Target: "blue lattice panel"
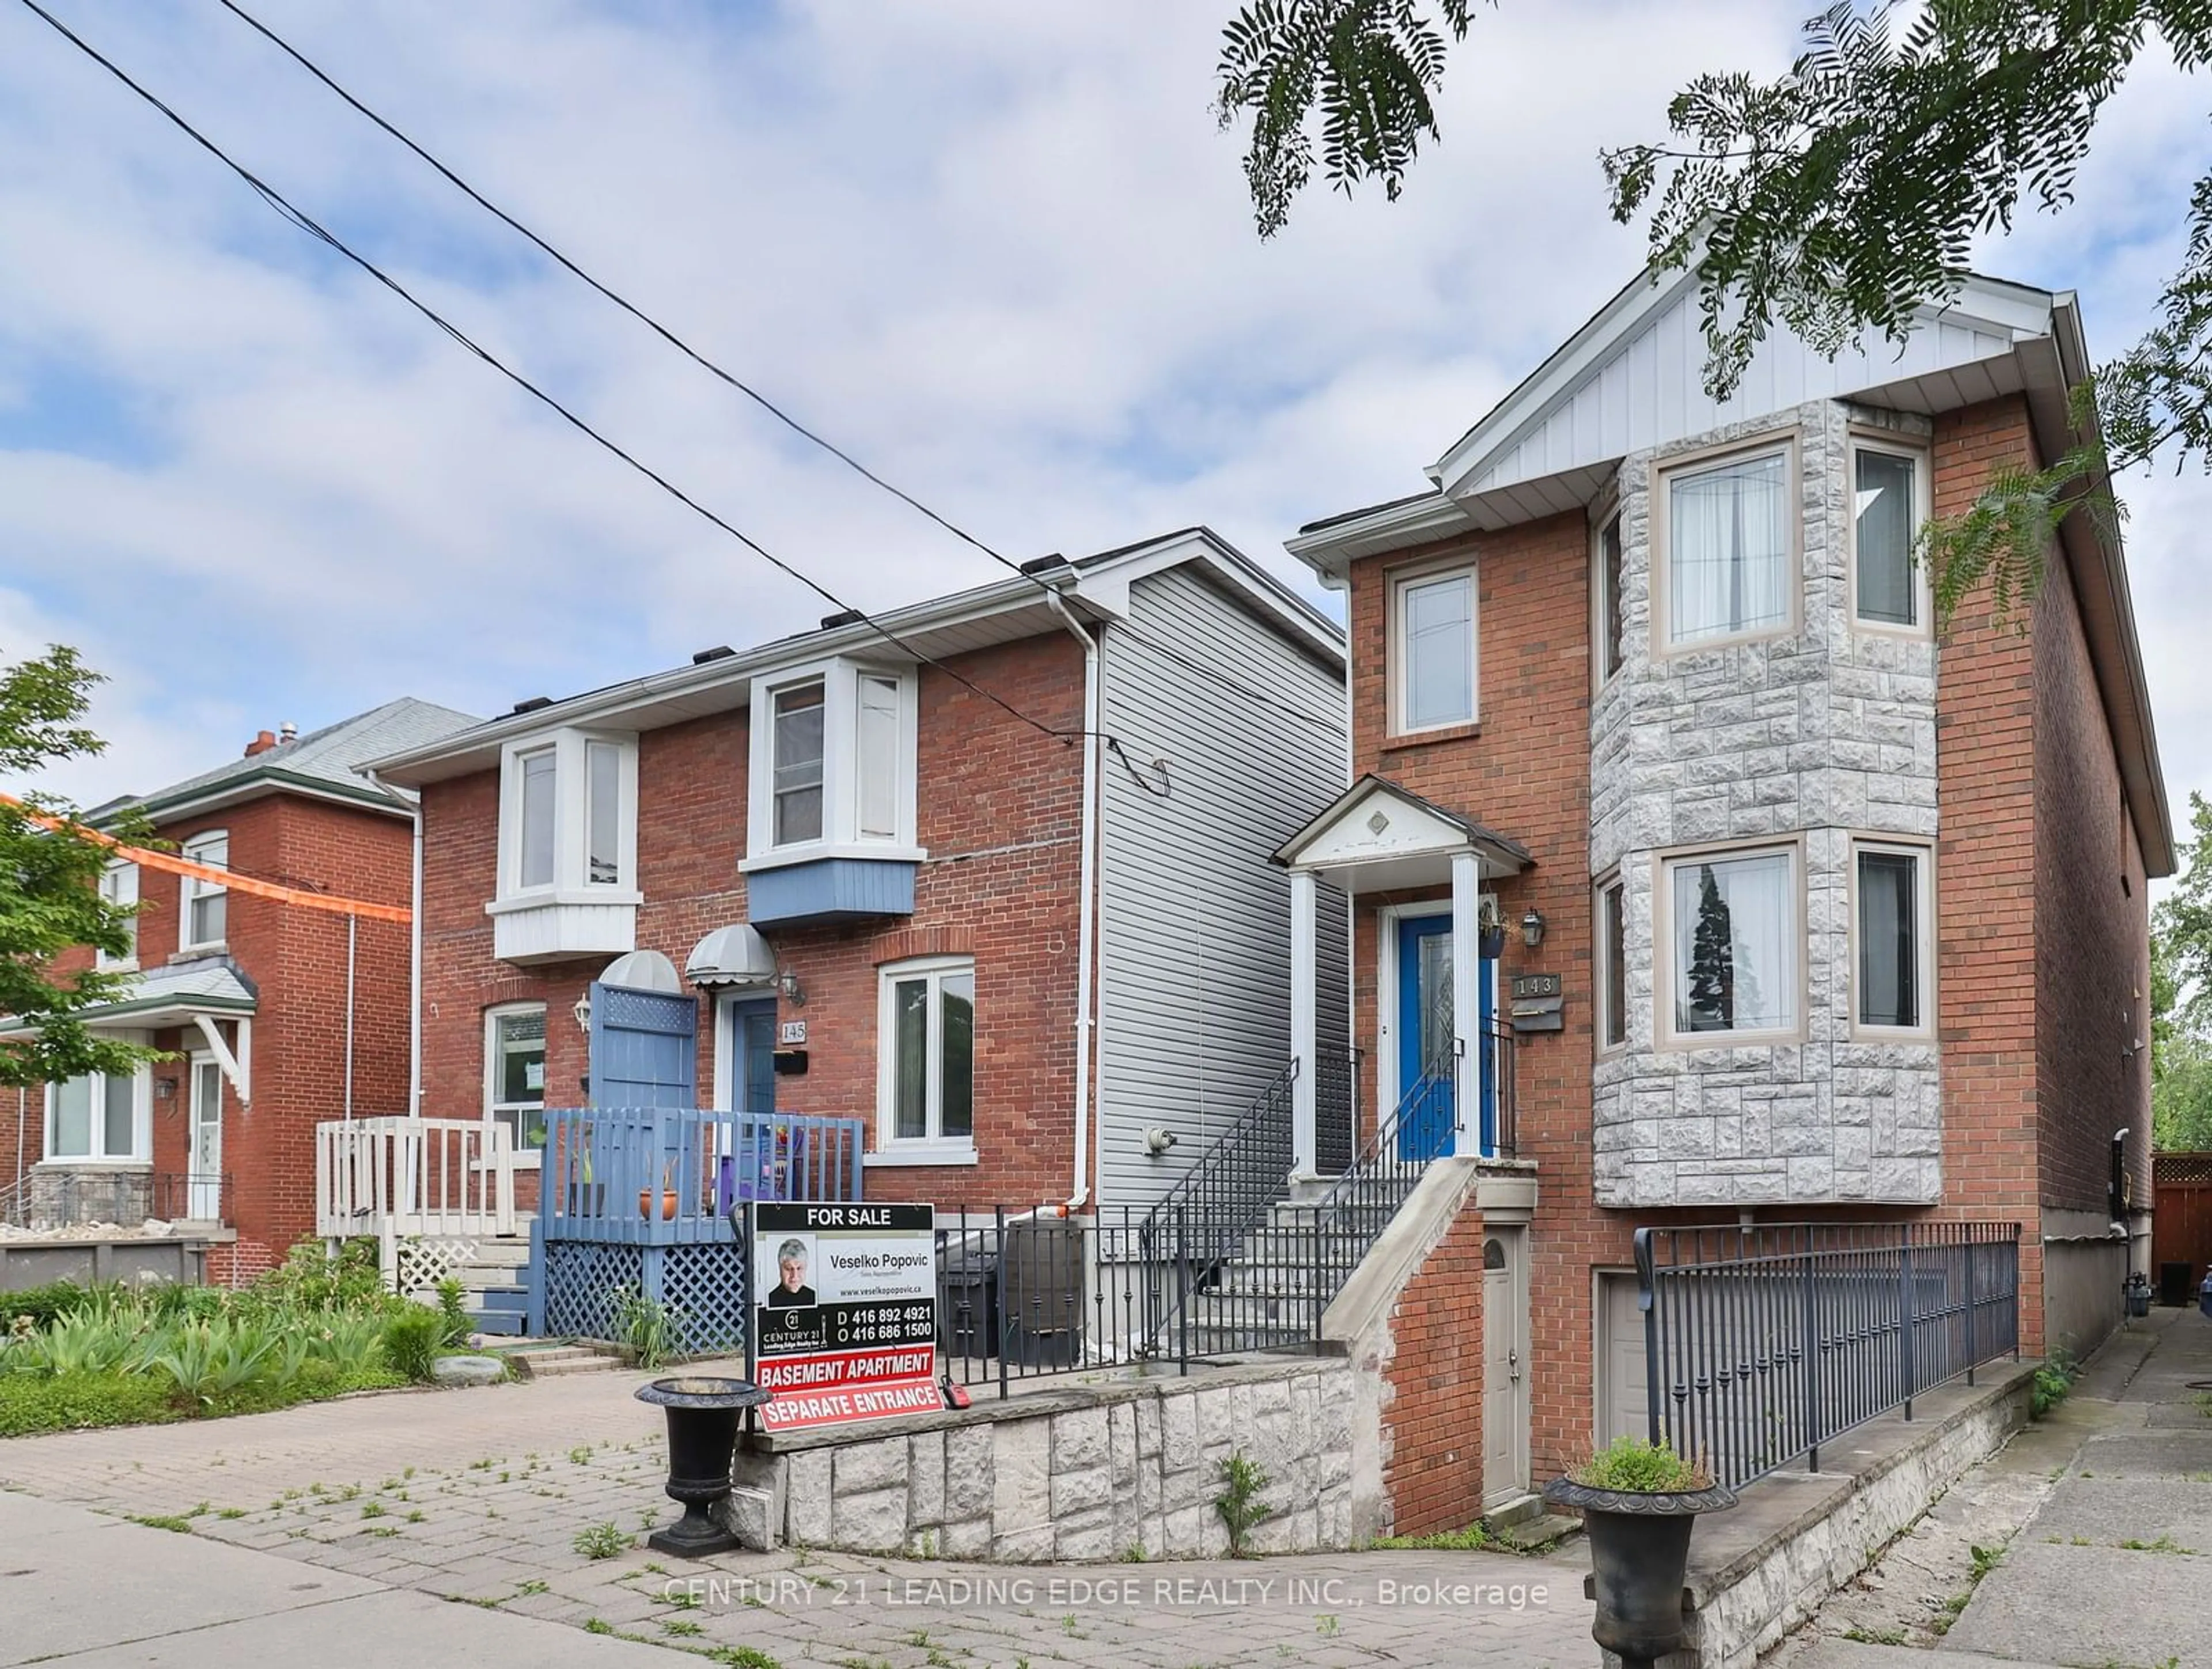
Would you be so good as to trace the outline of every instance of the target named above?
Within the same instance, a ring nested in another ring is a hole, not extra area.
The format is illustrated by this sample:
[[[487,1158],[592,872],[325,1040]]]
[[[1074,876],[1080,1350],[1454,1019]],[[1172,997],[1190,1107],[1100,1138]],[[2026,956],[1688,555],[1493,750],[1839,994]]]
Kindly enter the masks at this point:
[[[645,1247],[569,1241],[548,1241],[543,1248],[545,1294],[544,1332],[550,1337],[575,1337],[611,1341],[616,1337],[615,1309],[622,1295],[645,1285]]]
[[[689,1355],[738,1355],[744,1351],[747,1314],[744,1247],[734,1240],[723,1244],[700,1244],[670,1246],[660,1252],[660,1297],[670,1310],[684,1353]]]

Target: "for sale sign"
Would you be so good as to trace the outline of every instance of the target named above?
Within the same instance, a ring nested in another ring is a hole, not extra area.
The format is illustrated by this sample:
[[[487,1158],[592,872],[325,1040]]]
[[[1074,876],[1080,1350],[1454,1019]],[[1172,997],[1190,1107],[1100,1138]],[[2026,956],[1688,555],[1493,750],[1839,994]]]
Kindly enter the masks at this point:
[[[757,1203],[750,1207],[755,1380],[776,1395],[760,1412],[763,1426],[772,1432],[940,1409],[944,1404],[936,1381],[937,1290],[933,1209],[929,1205]]]

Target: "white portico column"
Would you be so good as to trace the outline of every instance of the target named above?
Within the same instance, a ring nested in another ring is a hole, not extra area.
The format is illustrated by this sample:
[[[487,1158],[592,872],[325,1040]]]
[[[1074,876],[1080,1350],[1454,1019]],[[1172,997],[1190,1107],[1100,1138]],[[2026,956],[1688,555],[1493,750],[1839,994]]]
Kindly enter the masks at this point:
[[[1316,1110],[1317,881],[1311,871],[1294,870],[1290,875],[1291,997],[1291,1051],[1297,1068],[1292,1084],[1293,1179],[1310,1179],[1317,1175]]]
[[[1456,1044],[1455,1069],[1455,1155],[1478,1158],[1481,1153],[1480,1080],[1482,1050],[1479,1035],[1480,923],[1480,859],[1472,852],[1459,852],[1451,857],[1453,1027]]]

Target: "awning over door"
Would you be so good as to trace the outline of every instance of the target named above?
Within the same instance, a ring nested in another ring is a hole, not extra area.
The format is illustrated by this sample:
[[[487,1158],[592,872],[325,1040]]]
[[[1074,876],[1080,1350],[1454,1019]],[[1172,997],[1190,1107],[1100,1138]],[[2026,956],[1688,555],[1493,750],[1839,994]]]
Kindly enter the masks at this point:
[[[686,962],[685,976],[693,984],[703,987],[738,988],[771,985],[777,973],[775,952],[757,929],[747,923],[736,923],[713,930],[700,940]]]
[[[1469,853],[1478,860],[1483,880],[1518,874],[1534,862],[1522,844],[1371,773],[1361,778],[1277,851],[1273,861],[1294,871],[1310,874],[1348,893],[1443,886],[1450,880],[1453,856]]]

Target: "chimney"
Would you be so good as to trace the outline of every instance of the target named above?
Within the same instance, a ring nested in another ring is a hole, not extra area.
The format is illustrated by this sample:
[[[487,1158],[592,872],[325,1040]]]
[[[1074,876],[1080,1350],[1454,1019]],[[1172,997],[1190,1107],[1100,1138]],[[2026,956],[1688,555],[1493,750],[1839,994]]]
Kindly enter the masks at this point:
[[[244,757],[250,758],[257,756],[274,747],[276,744],[276,736],[268,729],[263,729],[247,744],[244,751]]]

